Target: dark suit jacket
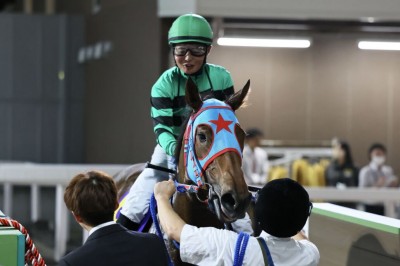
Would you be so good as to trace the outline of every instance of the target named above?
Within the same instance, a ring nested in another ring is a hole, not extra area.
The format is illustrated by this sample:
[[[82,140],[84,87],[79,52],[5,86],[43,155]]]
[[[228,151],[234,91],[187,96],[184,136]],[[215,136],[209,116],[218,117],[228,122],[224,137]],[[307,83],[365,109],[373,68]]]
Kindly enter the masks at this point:
[[[114,224],[99,229],[89,236],[87,240],[82,246],[63,257],[58,265],[64,266],[68,265],[73,266],[103,266],[146,265],[163,266],[167,265],[167,256],[163,242],[156,235],[132,232],[119,224]]]

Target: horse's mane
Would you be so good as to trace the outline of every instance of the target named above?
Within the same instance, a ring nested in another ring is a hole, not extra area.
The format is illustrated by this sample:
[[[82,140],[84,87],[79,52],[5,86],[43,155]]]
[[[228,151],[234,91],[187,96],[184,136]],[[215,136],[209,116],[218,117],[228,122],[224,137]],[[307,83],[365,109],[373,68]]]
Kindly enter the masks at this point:
[[[182,124],[181,128],[180,133],[177,139],[177,145],[176,145],[174,153],[176,165],[179,165],[180,154],[182,146],[184,136],[187,124],[188,123],[190,118],[190,114],[189,113]]]

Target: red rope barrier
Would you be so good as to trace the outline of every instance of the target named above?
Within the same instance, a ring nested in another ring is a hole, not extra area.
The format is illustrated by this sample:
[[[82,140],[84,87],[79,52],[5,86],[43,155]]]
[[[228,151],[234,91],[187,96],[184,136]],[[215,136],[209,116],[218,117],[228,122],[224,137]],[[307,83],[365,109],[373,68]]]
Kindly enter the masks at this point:
[[[25,260],[26,266],[29,262],[30,263],[34,266],[46,266],[45,262],[43,258],[34,244],[27,231],[25,227],[21,225],[18,221],[10,219],[0,218],[0,225],[10,226],[13,227],[18,230],[23,234],[25,235],[25,250],[26,248],[25,256]]]

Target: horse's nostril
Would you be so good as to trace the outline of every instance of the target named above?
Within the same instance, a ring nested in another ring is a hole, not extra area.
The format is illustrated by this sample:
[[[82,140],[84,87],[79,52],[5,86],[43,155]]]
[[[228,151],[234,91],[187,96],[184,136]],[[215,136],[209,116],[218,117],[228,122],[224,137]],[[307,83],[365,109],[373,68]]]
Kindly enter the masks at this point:
[[[234,211],[236,203],[236,201],[234,197],[231,193],[227,193],[223,195],[222,194],[221,200],[221,204],[222,202],[223,207],[229,211]]]

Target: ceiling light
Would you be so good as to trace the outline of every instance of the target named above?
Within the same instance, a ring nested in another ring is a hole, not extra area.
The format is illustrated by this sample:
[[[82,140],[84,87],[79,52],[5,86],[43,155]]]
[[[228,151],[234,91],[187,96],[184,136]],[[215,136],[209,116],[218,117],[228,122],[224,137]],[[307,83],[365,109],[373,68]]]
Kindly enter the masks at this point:
[[[240,38],[222,37],[217,40],[218,45],[225,46],[231,46],[254,47],[260,47],[283,48],[307,48],[311,46],[311,41],[307,39],[277,39],[273,38],[269,39],[253,38]]]
[[[358,48],[364,50],[395,50],[400,51],[400,42],[388,41],[359,41],[358,44]]]

